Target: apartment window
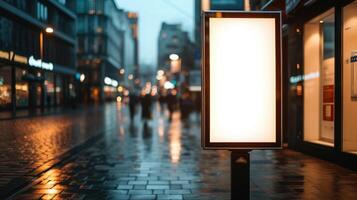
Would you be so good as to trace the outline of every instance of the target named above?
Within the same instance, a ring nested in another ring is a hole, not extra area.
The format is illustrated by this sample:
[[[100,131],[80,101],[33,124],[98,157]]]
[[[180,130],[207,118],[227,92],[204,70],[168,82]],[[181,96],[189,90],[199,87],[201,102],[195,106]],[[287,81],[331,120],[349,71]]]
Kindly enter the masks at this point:
[[[39,2],[37,2],[37,20],[38,18],[41,22],[42,21],[46,22],[48,18],[48,11],[47,6],[46,6]]]
[[[335,25],[334,16],[334,9],[332,9],[307,22],[304,26],[304,86],[303,90],[304,98],[304,140],[311,142],[329,146],[334,146],[334,76],[335,50],[334,29]]]

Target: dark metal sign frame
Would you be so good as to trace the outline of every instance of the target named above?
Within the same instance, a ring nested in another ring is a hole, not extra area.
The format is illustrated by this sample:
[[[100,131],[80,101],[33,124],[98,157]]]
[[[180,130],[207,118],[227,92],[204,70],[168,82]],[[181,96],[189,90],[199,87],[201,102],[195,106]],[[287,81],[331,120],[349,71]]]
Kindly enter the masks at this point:
[[[224,149],[228,150],[241,149],[281,149],[282,145],[282,120],[281,116],[282,108],[282,84],[282,69],[281,65],[282,61],[281,52],[281,12],[270,11],[258,12],[247,12],[225,11],[210,11],[202,13],[203,21],[202,27],[203,35],[203,46],[202,53],[203,51],[202,82],[202,105],[201,138],[202,147],[205,149]],[[224,142],[210,142],[210,58],[210,45],[209,40],[210,36],[209,27],[210,26],[209,21],[210,18],[275,18],[275,36],[276,40],[275,45],[276,53],[275,51],[276,59],[276,78],[275,82],[276,90],[276,138],[275,142]]]

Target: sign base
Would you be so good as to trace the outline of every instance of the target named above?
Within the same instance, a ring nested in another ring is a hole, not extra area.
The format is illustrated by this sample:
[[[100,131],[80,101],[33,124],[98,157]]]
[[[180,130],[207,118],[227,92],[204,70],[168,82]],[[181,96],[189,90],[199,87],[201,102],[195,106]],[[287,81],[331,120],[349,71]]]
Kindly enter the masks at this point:
[[[249,200],[250,198],[250,156],[249,152],[252,150],[232,150],[231,153],[231,199],[238,200]]]

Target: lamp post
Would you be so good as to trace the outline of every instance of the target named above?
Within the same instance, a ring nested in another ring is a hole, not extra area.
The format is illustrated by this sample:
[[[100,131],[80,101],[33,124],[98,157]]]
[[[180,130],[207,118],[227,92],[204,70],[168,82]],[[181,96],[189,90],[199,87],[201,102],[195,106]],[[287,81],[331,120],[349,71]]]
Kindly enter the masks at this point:
[[[175,54],[171,54],[169,55],[170,63],[170,70],[172,75],[173,73],[173,77],[174,79],[177,83],[177,85],[180,85],[180,82],[181,78],[179,73],[181,69],[181,59],[179,55]]]
[[[40,54],[41,66],[43,61],[44,56],[43,39],[44,32],[48,34],[52,34],[54,31],[55,30],[51,27],[46,27],[44,31],[42,29],[40,32]],[[45,103],[45,86],[43,82],[41,85],[41,111],[45,110],[44,109]],[[41,71],[41,75],[45,80],[45,74],[43,70]]]

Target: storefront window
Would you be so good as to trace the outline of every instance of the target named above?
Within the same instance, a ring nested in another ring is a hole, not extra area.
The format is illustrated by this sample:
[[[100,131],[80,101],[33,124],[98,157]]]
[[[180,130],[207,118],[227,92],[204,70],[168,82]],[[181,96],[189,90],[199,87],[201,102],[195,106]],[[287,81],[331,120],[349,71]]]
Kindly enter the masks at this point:
[[[11,76],[11,68],[10,66],[6,66],[4,67],[0,67],[0,110],[3,109],[7,109],[11,107],[11,81],[12,83]]]
[[[29,92],[28,83],[25,79],[26,75],[27,75],[27,71],[23,69],[17,68],[16,71],[16,86],[15,84],[16,92],[16,106],[19,107],[26,107],[28,106],[29,96]]]
[[[357,1],[354,1],[343,9],[343,119],[343,151],[357,154],[357,133],[356,135],[357,125],[356,121],[357,117]]]
[[[335,39],[334,29],[335,25],[334,20],[334,10],[332,9],[311,20],[304,25],[304,86],[303,90],[304,100],[304,140],[307,141],[324,145],[333,146],[334,144],[334,66],[335,60],[334,58],[335,52],[334,48],[335,44]]]
[[[45,86],[46,90],[45,103],[46,106],[53,106],[54,104],[54,97],[55,99],[54,92],[54,74],[50,72],[47,72],[46,75]]]

